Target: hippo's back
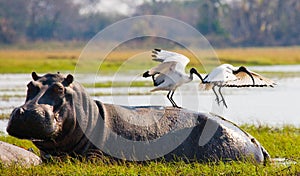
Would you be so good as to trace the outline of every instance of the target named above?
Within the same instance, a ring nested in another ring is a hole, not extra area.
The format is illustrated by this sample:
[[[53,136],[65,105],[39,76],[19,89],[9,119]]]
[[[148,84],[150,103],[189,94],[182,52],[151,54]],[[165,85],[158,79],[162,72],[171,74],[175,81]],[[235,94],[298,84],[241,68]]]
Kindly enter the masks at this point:
[[[107,104],[102,104],[104,120],[106,130],[104,130],[100,146],[105,146],[108,148],[100,148],[110,155],[127,160],[134,160],[155,159],[162,157],[167,160],[182,159],[204,161],[233,160],[241,160],[247,158],[252,158],[258,162],[263,162],[268,155],[257,140],[231,122],[223,118],[213,114],[190,111],[190,110],[169,107],[149,106],[144,106],[132,107]],[[120,155],[117,154],[119,151]]]

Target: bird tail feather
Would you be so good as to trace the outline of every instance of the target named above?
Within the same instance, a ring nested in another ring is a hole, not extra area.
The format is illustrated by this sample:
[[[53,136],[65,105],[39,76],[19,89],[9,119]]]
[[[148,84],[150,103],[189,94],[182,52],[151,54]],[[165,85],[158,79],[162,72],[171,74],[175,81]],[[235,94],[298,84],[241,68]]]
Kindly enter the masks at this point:
[[[150,92],[154,92],[160,90],[157,88],[153,88],[155,89],[150,90]]]
[[[213,85],[208,83],[202,83],[202,81],[199,85],[199,89],[201,90],[205,90],[206,91],[212,89]]]

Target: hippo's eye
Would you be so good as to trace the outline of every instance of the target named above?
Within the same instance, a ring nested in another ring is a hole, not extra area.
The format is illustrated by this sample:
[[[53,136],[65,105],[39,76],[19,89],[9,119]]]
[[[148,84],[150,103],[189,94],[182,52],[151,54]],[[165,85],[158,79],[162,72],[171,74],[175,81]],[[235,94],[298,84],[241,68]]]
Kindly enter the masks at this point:
[[[53,91],[57,94],[62,94],[64,91],[64,87],[61,85],[56,84],[54,85],[53,86]]]

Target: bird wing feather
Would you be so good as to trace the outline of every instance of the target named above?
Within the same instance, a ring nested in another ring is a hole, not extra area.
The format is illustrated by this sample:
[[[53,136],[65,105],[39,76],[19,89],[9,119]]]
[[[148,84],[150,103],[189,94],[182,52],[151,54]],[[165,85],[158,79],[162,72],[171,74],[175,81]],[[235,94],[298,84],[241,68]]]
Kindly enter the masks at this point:
[[[183,83],[177,81],[179,76],[176,72],[170,72],[166,74],[159,74],[155,79],[156,84],[157,82],[157,87],[150,91],[165,90],[170,90],[177,89],[175,88]]]
[[[180,71],[184,71],[184,70],[186,66],[190,61],[187,57],[181,54],[169,51],[159,49],[155,49],[152,51],[153,55],[152,54],[154,62],[155,61],[164,62],[162,63],[169,62],[177,62],[176,70]]]
[[[235,75],[238,79],[236,80],[226,82],[224,86],[229,87],[269,87],[267,86],[272,87],[276,85],[276,83],[275,82],[269,79],[262,76],[257,73],[250,71],[250,74],[253,76],[254,80],[254,85],[250,76],[245,72],[240,72]]]
[[[226,68],[221,66],[217,67],[210,72],[212,73],[210,73],[204,78],[204,82],[210,83],[217,82],[222,82],[233,81],[239,78],[236,77],[236,75],[232,74],[232,70],[230,70]]]
[[[154,67],[149,70],[149,75],[154,75],[154,81],[156,85],[157,86],[163,83],[170,74],[173,73],[177,64],[176,62],[164,62]]]
[[[182,76],[184,72],[185,74],[185,68],[187,64],[188,64],[190,60],[186,57],[183,55],[177,53],[159,49],[155,49],[152,51],[153,55],[153,60],[161,62],[160,64],[150,69],[148,72],[149,75],[154,76],[154,81],[156,88],[150,91],[165,90],[170,90],[175,88],[176,90],[176,86],[180,85],[185,81],[182,81]],[[181,80],[181,81],[177,82],[175,81],[177,80]]]
[[[204,83],[200,82],[199,87],[200,90],[205,90],[206,91],[212,89],[213,85],[212,83]]]
[[[150,69],[149,72],[150,75],[161,74],[161,73],[166,74],[166,73],[171,71],[174,70],[177,63],[175,62],[164,62]]]

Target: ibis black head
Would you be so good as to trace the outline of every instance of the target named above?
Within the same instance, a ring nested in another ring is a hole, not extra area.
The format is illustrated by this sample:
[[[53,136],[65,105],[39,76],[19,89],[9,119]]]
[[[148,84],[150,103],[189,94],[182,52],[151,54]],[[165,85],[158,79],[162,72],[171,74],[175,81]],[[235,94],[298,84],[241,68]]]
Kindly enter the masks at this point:
[[[143,77],[146,77],[144,78],[151,76],[149,73],[149,71],[145,71],[147,72],[143,73]]]
[[[246,67],[242,66],[241,66],[237,69],[239,70],[233,71],[234,74],[238,74],[240,72],[244,72],[249,75],[253,82],[253,85],[255,85],[255,81],[252,74],[251,73]]]
[[[199,77],[202,82],[203,82],[203,78],[201,76],[195,68],[191,68],[190,71],[190,75],[195,74]]]

